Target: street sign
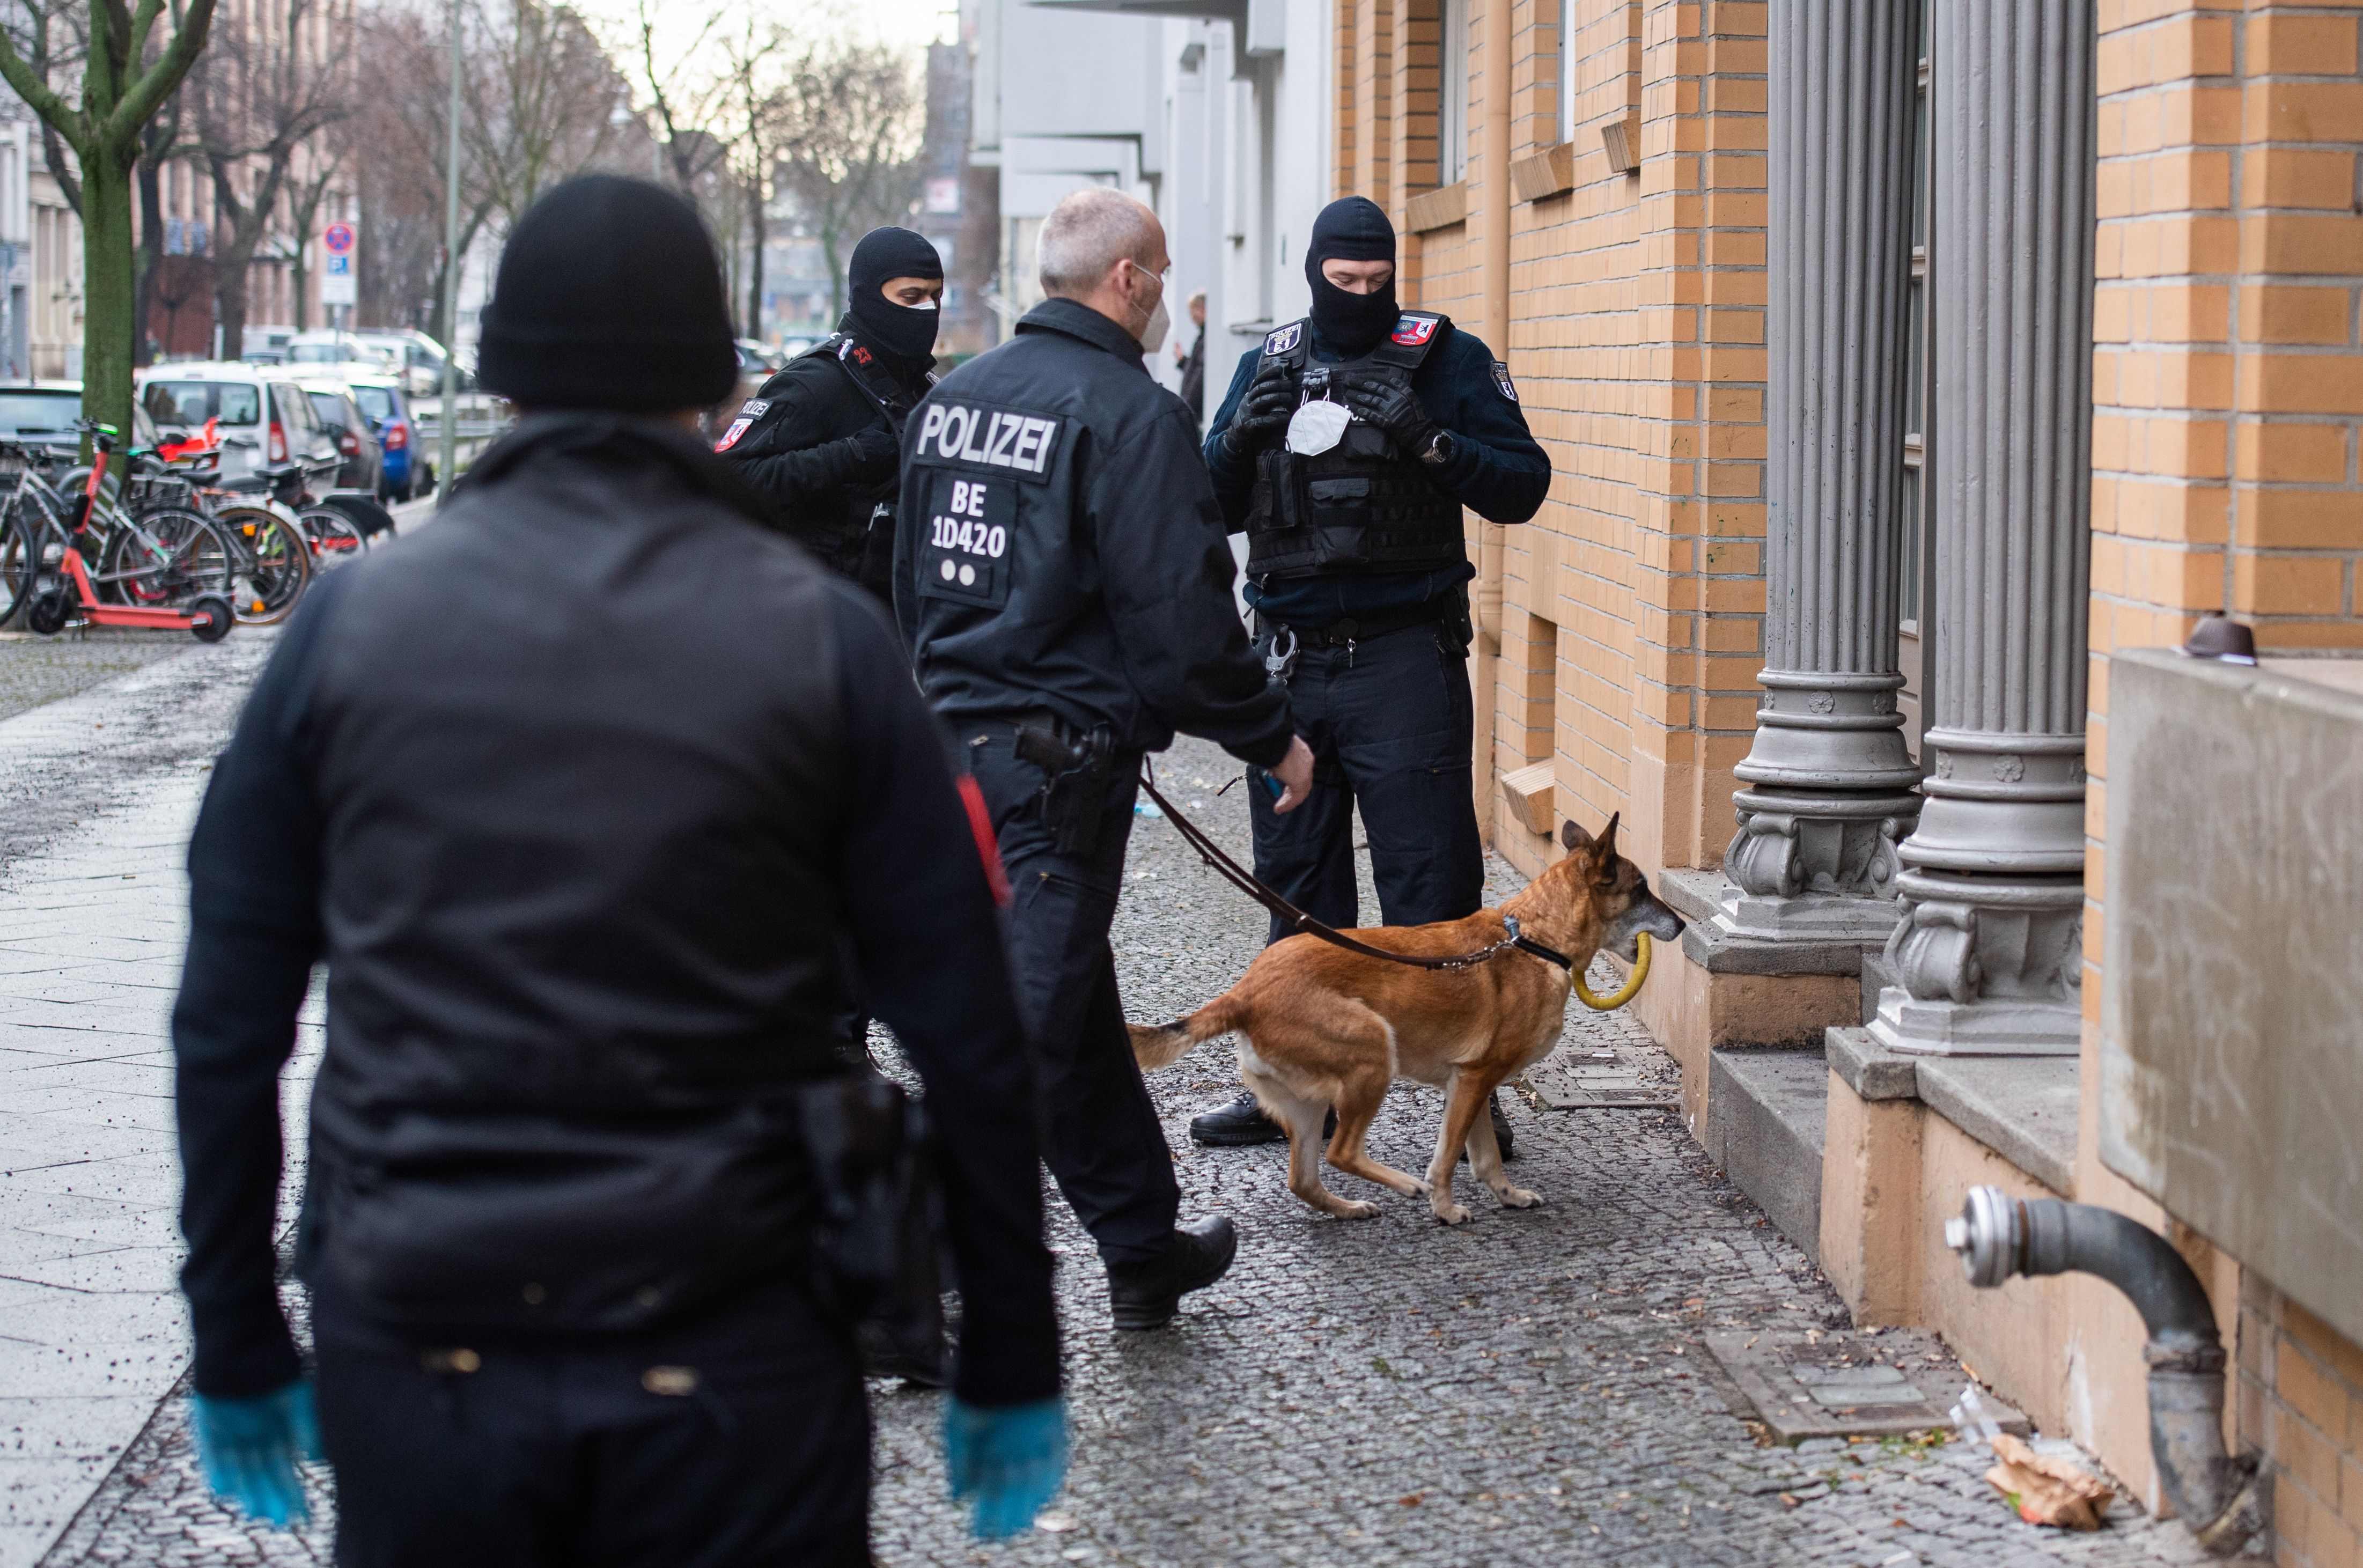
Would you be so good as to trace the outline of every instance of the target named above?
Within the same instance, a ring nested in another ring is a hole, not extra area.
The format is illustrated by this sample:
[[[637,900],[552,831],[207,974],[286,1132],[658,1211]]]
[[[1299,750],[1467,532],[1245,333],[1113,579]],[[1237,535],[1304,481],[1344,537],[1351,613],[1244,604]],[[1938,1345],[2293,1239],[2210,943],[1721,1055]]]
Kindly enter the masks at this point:
[[[332,252],[326,257],[320,280],[319,297],[324,306],[353,306],[357,304],[357,280],[353,269],[353,257],[349,253]]]
[[[356,246],[356,233],[351,225],[341,220],[328,225],[323,234],[324,247],[331,257],[349,257]]]

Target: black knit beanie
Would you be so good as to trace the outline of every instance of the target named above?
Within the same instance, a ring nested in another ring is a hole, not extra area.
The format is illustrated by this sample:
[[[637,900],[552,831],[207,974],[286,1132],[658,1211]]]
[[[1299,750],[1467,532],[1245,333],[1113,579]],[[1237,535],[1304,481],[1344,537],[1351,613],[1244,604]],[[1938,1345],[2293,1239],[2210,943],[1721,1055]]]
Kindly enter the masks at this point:
[[[1396,255],[1396,234],[1385,212],[1367,197],[1352,196],[1332,202],[1316,217],[1305,253],[1304,268],[1312,293],[1312,318],[1315,334],[1325,347],[1349,359],[1370,351],[1393,329],[1401,315],[1393,278],[1373,294],[1359,295],[1337,287],[1321,273],[1322,263],[1331,260],[1394,261]]]
[[[911,369],[924,370],[931,363],[941,312],[937,309],[919,309],[890,302],[882,292],[885,284],[898,277],[943,278],[941,258],[931,242],[912,230],[884,226],[869,232],[857,245],[849,266],[849,311],[867,336]]]
[[[478,375],[486,387],[526,407],[657,412],[703,407],[727,398],[737,382],[738,365],[721,273],[712,241],[695,210],[674,194],[649,183],[595,173],[564,182],[541,196],[516,225],[501,255],[493,298],[483,314]]]

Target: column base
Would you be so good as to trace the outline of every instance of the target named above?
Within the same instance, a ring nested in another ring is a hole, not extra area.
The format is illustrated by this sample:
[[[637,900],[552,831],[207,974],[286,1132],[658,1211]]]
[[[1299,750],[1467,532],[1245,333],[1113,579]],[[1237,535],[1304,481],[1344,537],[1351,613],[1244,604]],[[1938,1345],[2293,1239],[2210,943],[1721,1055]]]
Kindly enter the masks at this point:
[[[1885,947],[1901,917],[1894,898],[1832,894],[1802,893],[1787,896],[1754,894],[1728,883],[1713,918],[1714,927],[1727,935],[1749,940],[1848,943],[1869,950]]]
[[[2081,1011],[2080,1004],[2044,999],[1988,996],[1965,1004],[1947,998],[1921,999],[1901,986],[1888,986],[1880,994],[1878,1014],[1868,1029],[1872,1037],[1890,1050],[1913,1054],[2046,1057],[2076,1056],[2080,1044]]]

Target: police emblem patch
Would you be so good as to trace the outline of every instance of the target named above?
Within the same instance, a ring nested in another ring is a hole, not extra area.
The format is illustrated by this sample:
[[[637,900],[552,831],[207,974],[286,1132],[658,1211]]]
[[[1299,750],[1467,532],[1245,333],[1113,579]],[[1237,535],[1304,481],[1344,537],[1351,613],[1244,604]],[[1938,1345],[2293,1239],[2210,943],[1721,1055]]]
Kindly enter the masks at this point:
[[[1492,378],[1497,388],[1505,398],[1514,403],[1518,402],[1518,396],[1506,365],[1503,361],[1492,361]]]
[[[758,398],[749,400],[743,404],[738,415],[714,449],[717,452],[729,450],[769,408],[770,400]]]
[[[1301,339],[1304,324],[1300,321],[1292,323],[1269,334],[1265,339],[1263,352],[1268,355],[1284,354],[1293,349]]]
[[[1437,324],[1437,317],[1405,315],[1401,317],[1392,335],[1392,341],[1398,345],[1407,347],[1420,347],[1428,342],[1435,333]]]

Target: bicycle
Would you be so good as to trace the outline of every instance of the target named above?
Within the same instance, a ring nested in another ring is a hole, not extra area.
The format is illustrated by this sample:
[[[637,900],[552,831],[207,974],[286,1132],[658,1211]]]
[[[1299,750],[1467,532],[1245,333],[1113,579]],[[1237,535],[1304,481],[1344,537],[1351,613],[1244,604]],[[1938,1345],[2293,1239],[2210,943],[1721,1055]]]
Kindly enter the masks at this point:
[[[93,436],[95,457],[79,495],[71,500],[46,478],[45,468],[72,459],[31,443],[0,439],[0,462],[17,467],[16,482],[0,514],[0,561],[6,563],[11,613],[21,604],[27,626],[39,634],[55,635],[80,615],[83,623],[188,629],[207,642],[226,635],[234,618],[227,595],[230,551],[215,524],[195,511],[163,507],[135,517],[105,495],[105,481],[116,431],[111,427],[82,419],[76,428]],[[96,543],[99,568],[91,572],[83,544]]]
[[[249,625],[274,625],[289,617],[311,584],[315,552],[297,518],[238,487],[219,485],[218,448],[184,443],[172,450],[137,451],[129,492],[139,511],[176,507],[200,512],[216,524],[232,550],[237,619]]]

